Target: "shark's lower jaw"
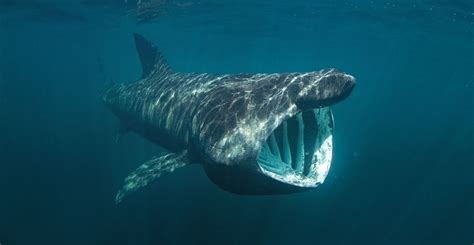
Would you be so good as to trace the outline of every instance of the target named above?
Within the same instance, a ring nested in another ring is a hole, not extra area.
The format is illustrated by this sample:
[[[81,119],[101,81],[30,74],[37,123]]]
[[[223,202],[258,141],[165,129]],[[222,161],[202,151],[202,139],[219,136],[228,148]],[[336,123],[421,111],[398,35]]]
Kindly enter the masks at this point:
[[[333,118],[330,108],[325,108],[315,109],[301,112],[285,121],[273,131],[264,144],[258,157],[257,162],[262,173],[274,179],[287,184],[302,187],[315,187],[324,182],[330,168],[332,157],[333,140],[332,136],[333,126]]]

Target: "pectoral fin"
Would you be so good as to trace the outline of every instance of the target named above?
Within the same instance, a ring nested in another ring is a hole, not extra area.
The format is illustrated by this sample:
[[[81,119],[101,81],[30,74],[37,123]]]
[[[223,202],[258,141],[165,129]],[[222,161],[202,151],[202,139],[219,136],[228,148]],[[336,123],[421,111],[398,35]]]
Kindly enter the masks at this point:
[[[151,182],[163,175],[173,172],[174,170],[185,166],[190,164],[188,159],[188,155],[187,150],[179,153],[171,153],[157,157],[155,157],[139,166],[139,167],[125,178],[123,187],[119,190],[116,196],[116,203],[120,203],[123,199],[126,196],[142,187],[147,186]]]

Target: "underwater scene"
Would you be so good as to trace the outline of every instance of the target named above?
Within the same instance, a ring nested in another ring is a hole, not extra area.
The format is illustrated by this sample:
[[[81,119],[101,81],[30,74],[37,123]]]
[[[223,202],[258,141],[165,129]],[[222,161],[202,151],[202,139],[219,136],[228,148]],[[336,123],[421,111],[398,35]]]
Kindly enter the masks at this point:
[[[50,245],[233,244],[298,244],[474,245],[474,2],[470,0],[402,0],[396,1],[276,0],[0,0],[0,245],[46,244]]]

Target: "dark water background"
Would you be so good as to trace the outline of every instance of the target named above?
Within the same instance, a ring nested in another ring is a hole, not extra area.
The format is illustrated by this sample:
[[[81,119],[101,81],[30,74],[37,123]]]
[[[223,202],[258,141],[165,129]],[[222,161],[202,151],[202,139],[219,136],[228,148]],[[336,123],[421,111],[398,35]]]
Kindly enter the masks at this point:
[[[352,244],[472,244],[474,240],[474,67],[473,60],[474,2],[466,0],[434,0],[369,2],[331,1],[171,1],[160,7],[154,19],[138,24],[134,2],[110,1],[18,1],[0,0],[0,241],[2,245],[31,244]],[[308,71],[334,67],[355,75],[359,83],[350,98],[334,107],[336,124],[334,162],[325,184],[311,192],[282,196],[238,196],[224,192],[212,184],[199,166],[188,167],[163,178],[116,207],[114,196],[126,175],[143,162],[160,152],[159,148],[131,133],[115,143],[118,128],[117,120],[102,104],[100,97],[107,81],[123,82],[138,79],[140,68],[132,37],[133,32],[140,32],[158,44],[175,70],[218,73]]]

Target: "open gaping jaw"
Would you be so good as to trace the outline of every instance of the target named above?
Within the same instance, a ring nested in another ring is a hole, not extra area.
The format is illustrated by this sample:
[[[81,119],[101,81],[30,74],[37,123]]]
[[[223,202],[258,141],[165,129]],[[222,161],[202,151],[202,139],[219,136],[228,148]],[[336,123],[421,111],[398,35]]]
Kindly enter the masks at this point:
[[[258,157],[257,162],[263,174],[282,182],[292,185],[302,187],[314,187],[324,182],[329,170],[332,159],[332,150],[333,144],[332,140],[333,122],[333,118],[331,110],[327,107],[299,112],[294,116],[282,122],[270,135],[264,144]]]

